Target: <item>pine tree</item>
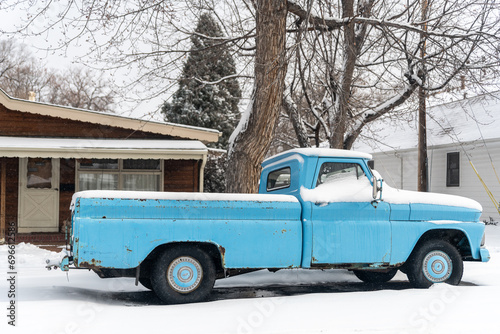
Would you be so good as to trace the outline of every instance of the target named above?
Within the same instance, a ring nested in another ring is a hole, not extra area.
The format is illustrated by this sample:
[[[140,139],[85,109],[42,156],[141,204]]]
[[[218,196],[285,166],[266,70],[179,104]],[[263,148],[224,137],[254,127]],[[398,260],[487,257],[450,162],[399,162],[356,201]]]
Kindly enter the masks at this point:
[[[188,57],[184,65],[178,88],[171,102],[165,102],[162,108],[166,121],[176,123],[216,129],[222,132],[221,138],[213,147],[227,149],[228,140],[239,119],[238,103],[241,97],[241,92],[238,82],[235,78],[228,79],[217,82],[222,78],[236,74],[235,63],[227,46],[220,44],[220,40],[202,37],[204,36],[215,37],[223,37],[222,30],[210,14],[202,14],[199,19],[195,32],[191,38],[192,46]]]

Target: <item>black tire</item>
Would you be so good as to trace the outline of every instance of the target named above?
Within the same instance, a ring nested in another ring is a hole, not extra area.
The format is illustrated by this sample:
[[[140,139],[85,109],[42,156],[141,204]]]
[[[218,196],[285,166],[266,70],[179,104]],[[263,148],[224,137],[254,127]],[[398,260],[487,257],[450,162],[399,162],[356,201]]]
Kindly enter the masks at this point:
[[[364,282],[369,283],[384,283],[390,281],[396,274],[398,270],[399,269],[391,269],[390,271],[386,272],[377,272],[366,270],[353,270],[354,273],[357,278]]]
[[[179,245],[167,250],[160,255],[152,269],[151,281],[153,290],[156,294],[163,302],[171,304],[176,304],[197,302],[205,300],[210,293],[215,282],[215,266],[212,259],[205,252],[194,246]]]
[[[140,277],[139,280],[140,283],[146,288],[150,290],[153,290],[152,283],[151,284],[151,279],[148,277]]]
[[[440,240],[429,240],[420,246],[410,258],[407,262],[407,276],[412,285],[417,288],[428,288],[435,283],[447,283],[453,285],[458,285],[462,279],[463,271],[463,262],[460,254],[456,248],[446,241]]]

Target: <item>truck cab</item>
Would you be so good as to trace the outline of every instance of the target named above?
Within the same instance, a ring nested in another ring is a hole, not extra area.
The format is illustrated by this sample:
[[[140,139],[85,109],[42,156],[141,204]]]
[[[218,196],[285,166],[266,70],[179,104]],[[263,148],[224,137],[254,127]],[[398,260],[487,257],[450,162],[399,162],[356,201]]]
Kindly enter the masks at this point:
[[[371,170],[368,163],[372,155],[358,152],[328,149],[295,149],[270,158],[264,161],[259,190],[263,194],[287,194],[295,196],[302,204],[303,243],[302,268],[346,268],[362,275],[384,271],[393,273],[396,268],[406,271],[407,262],[421,245],[433,240],[444,241],[457,249],[462,260],[485,261],[489,260],[489,253],[484,247],[484,226],[479,220],[482,208],[477,202],[463,197],[428,193],[420,193],[395,189],[384,184],[378,172]]]
[[[371,197],[374,177],[367,163],[372,157],[368,154],[343,150],[321,149],[296,149],[266,160],[263,164],[259,193],[266,194],[287,194],[295,196],[301,202],[302,210],[304,252],[302,259],[302,267],[326,267],[361,268],[367,266],[390,267],[391,251],[391,238],[390,209],[389,204]],[[337,193],[338,200],[332,200]]]

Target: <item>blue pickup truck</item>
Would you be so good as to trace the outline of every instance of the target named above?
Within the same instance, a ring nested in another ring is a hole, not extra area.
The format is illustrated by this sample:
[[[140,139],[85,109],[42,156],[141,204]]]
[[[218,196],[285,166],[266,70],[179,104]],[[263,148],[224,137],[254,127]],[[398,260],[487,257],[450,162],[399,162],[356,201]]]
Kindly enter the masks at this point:
[[[482,209],[477,202],[463,197],[398,190],[385,185],[380,175],[368,166],[371,155],[352,151],[325,149],[294,149],[267,159],[262,165],[259,194],[227,194],[90,191],[76,193],[73,199],[72,229],[69,255],[57,264],[49,263],[48,267],[56,266],[66,271],[71,267],[91,269],[102,278],[119,277],[133,277],[145,287],[151,289],[166,303],[183,303],[201,301],[209,295],[216,279],[263,268],[274,270],[293,268],[321,269],[330,268],[349,269],[364,282],[386,282],[392,279],[398,270],[406,273],[410,282],[417,288],[426,288],[436,283],[460,284],[463,271],[463,261],[489,261],[489,253],[484,247],[484,224],[479,221]]]

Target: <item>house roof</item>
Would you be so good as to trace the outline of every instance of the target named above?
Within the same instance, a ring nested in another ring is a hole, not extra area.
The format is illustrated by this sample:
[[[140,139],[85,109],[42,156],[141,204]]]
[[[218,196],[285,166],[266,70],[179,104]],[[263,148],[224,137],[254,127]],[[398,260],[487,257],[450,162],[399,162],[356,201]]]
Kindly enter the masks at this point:
[[[86,122],[108,126],[116,127],[153,133],[194,140],[199,140],[205,142],[217,142],[220,135],[218,130],[197,127],[170,123],[138,119],[110,114],[75,108],[55,105],[34,101],[30,101],[11,97],[0,88],[0,104],[11,110],[15,110],[35,114],[77,121]]]
[[[207,147],[199,141],[187,140],[147,140],[129,139],[125,140],[121,139],[85,139],[63,138],[37,138],[35,139],[27,137],[0,137],[0,156],[9,157],[22,157],[81,158],[142,159],[186,159],[205,160],[207,153]]]
[[[479,142],[500,139],[500,112],[500,92],[495,92],[458,101],[429,107],[427,111],[427,146],[432,147],[454,144]],[[413,120],[403,121],[386,118],[378,120],[367,125],[354,145],[353,149],[368,152],[384,152],[416,149],[418,141],[418,120],[416,116]]]

